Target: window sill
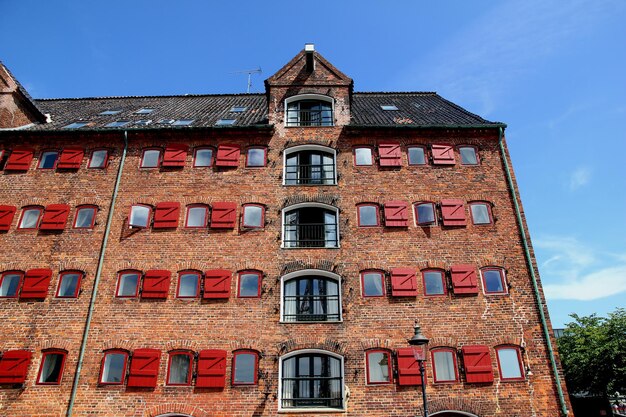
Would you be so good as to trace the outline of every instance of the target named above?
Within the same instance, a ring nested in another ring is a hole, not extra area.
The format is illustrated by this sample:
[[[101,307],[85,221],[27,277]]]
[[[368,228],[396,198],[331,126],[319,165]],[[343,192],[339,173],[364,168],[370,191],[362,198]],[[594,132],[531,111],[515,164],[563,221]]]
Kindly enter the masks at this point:
[[[282,185],[288,187],[299,187],[297,186],[306,187],[311,187],[330,186],[335,186],[339,185],[337,183],[329,184],[320,183],[318,184],[285,184],[284,181]]]
[[[345,408],[303,408],[283,409],[279,408],[278,413],[283,414],[287,414],[294,413],[292,414],[300,413],[298,414],[305,413],[343,413],[347,411]]]
[[[285,324],[289,325],[296,324],[294,325],[301,324],[339,324],[343,323],[343,320],[329,321],[285,321],[281,320],[280,322],[279,320],[279,324]]]
[[[332,249],[334,250],[342,248],[340,246],[326,247],[286,247],[282,245],[281,245],[280,249],[293,250],[309,250],[314,249],[312,250],[327,249]]]

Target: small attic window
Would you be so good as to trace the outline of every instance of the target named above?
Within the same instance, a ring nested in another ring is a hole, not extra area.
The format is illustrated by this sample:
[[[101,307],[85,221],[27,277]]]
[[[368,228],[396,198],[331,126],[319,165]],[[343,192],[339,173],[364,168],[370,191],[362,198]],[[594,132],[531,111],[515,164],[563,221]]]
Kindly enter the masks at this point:
[[[100,113],[98,114],[100,115],[115,115],[121,112],[121,110],[106,110]]]
[[[63,127],[63,129],[78,129],[88,125],[90,123],[86,122],[74,122],[70,124]]]
[[[149,114],[153,112],[155,110],[151,108],[141,108],[134,113],[137,114]]]
[[[234,105],[230,110],[230,112],[237,113],[242,113],[246,111],[247,109],[247,107],[245,106]]]
[[[387,111],[396,111],[398,110],[397,106],[390,104],[392,105],[381,105],[382,110]]]
[[[163,119],[158,121],[158,124],[165,124],[170,125],[174,123],[176,121],[173,119]]]
[[[122,120],[120,121],[116,121],[106,124],[104,127],[110,128],[123,127],[129,124],[130,122],[131,121]]]
[[[228,126],[233,125],[236,123],[236,119],[219,119],[216,123],[215,125],[218,126]]]
[[[139,120],[135,122],[134,123],[135,126],[146,126],[151,124],[152,122],[152,120],[148,120],[150,119],[146,120]]]
[[[191,125],[194,121],[194,119],[177,119],[179,120],[175,120],[172,124],[174,126],[187,126]]]

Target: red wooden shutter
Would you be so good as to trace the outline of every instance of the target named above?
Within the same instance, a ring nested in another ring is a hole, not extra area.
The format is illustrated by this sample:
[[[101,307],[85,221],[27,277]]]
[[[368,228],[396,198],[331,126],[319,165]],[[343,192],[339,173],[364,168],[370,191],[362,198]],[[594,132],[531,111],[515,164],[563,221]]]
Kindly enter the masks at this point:
[[[165,150],[163,159],[162,164],[163,167],[184,167],[189,146],[185,144],[173,143],[168,145]]]
[[[421,385],[422,381],[419,369],[419,363],[415,358],[413,348],[401,348],[396,351],[397,355],[398,373],[398,385]]]
[[[47,206],[46,206],[44,214],[40,226],[40,230],[64,230],[70,210],[70,206],[65,204],[52,204]]]
[[[454,150],[452,146],[446,145],[433,144],[431,147],[433,162],[433,164],[438,165],[454,165],[455,161]]]
[[[69,148],[64,148],[60,156],[59,160],[57,164],[57,168],[62,169],[76,169],[80,168],[84,154],[84,149],[77,147],[67,147]]]
[[[130,387],[156,387],[160,364],[161,351],[154,349],[137,349],[133,352],[127,386]]]
[[[401,150],[399,142],[386,142],[378,144],[379,158],[379,162],[380,166],[401,166]]]
[[[466,381],[469,383],[489,383],[494,381],[491,363],[491,359],[488,346],[482,345],[474,345],[472,346],[463,346],[462,349],[463,358],[466,376]]]
[[[218,146],[215,166],[239,167],[240,151],[240,145],[227,145],[223,144]]]
[[[148,270],[144,276],[141,297],[148,299],[166,299],[168,295],[169,291],[171,276],[171,272],[167,270]]]
[[[476,270],[474,265],[463,264],[461,265],[455,265],[451,267],[451,275],[454,294],[478,294],[478,290]]]
[[[12,223],[16,210],[16,206],[0,205],[0,231],[8,231]]]
[[[51,269],[33,269],[26,271],[23,281],[22,289],[20,295],[20,299],[44,299],[47,295],[52,273]]]
[[[212,350],[203,350],[199,352],[198,360],[196,386],[200,388],[225,388],[226,358],[227,352],[224,350],[210,349]]]
[[[402,201],[390,201],[385,203],[384,209],[385,221],[385,226],[390,227],[408,227],[408,206],[406,202]]]
[[[409,268],[395,268],[391,270],[391,276],[392,296],[417,296],[418,294],[417,290],[416,271]]]
[[[156,205],[154,216],[153,228],[176,228],[178,225],[179,216],[180,212],[180,203],[176,202],[163,202]]]
[[[441,201],[441,207],[443,222],[443,226],[466,226],[466,218],[464,204],[462,200],[454,199],[446,199]]]
[[[14,149],[11,153],[4,168],[5,170],[26,171],[29,169],[35,151],[31,148],[25,148],[23,147]]]
[[[235,228],[237,221],[236,214],[236,210],[237,206],[236,203],[230,202],[215,202],[212,207],[211,216],[211,228]]]
[[[31,351],[21,350],[6,351],[0,360],[0,384],[21,384],[25,382],[29,365],[32,355]]]
[[[207,299],[222,298],[229,298],[231,286],[231,278],[232,274],[231,271],[220,269],[210,270],[205,272],[204,283],[204,291],[203,298]]]

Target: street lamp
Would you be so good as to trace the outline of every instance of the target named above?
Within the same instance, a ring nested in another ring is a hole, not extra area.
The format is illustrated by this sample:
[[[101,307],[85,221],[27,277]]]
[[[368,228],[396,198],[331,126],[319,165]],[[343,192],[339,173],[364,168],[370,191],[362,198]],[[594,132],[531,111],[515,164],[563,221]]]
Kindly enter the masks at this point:
[[[413,346],[413,351],[415,359],[418,363],[420,372],[423,403],[424,417],[428,417],[428,413],[426,393],[425,371],[424,362],[426,359],[426,349],[429,342],[429,339],[422,334],[420,327],[416,320],[414,327],[414,334],[412,338],[408,340],[409,345]]]

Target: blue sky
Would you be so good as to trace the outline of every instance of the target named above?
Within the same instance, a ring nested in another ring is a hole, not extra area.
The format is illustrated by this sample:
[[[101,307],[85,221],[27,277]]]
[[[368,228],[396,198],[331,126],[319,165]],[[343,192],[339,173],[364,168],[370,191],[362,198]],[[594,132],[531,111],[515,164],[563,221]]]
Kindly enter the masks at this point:
[[[603,315],[626,304],[626,57],[626,0],[400,1],[344,1],[312,3],[242,1],[220,2],[190,1],[66,1],[0,0],[0,57],[35,98],[245,92],[246,77],[236,71],[262,67],[263,74],[253,77],[253,91],[263,91],[263,82],[309,42],[341,70],[354,79],[356,91],[434,91],[487,119],[508,123],[506,134],[554,326],[562,328],[570,313]]]

